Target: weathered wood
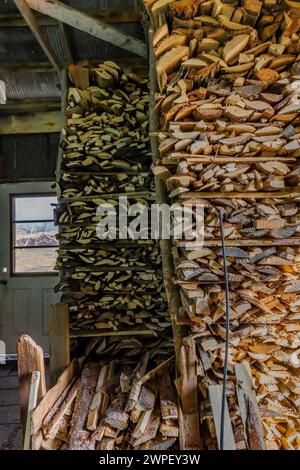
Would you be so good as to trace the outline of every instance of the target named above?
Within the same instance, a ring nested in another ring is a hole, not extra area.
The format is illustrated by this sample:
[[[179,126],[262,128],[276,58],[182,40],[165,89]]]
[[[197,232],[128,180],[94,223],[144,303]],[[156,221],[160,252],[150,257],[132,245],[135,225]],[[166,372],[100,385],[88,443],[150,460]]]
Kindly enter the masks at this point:
[[[48,321],[49,323],[49,340],[50,362],[50,375],[52,384],[55,384],[58,378],[70,362],[70,346],[69,323],[69,313],[67,305],[60,303],[61,304],[50,305]]]
[[[162,372],[158,372],[158,382],[160,402],[160,406],[161,410],[162,418],[168,420],[178,419],[178,407],[176,401],[174,390],[174,387],[171,381],[170,373],[167,368]]]
[[[83,444],[80,437],[82,431],[84,431],[84,427],[88,412],[93,396],[94,391],[97,381],[99,370],[99,365],[95,363],[92,363],[85,366],[82,372],[80,384],[76,399],[74,412],[72,418],[68,447],[71,450],[79,450],[82,448]]]
[[[33,411],[37,404],[38,395],[40,383],[40,377],[41,375],[39,371],[34,371],[31,375],[31,381],[29,395],[27,415],[26,425],[25,429],[23,445],[23,450],[29,450],[31,445],[31,420]]]
[[[50,111],[48,112],[40,112],[27,114],[20,116],[18,114],[9,116],[10,117],[5,116],[0,118],[0,135],[19,134],[26,134],[49,133],[60,133],[62,126],[62,114],[58,111]]]
[[[64,398],[61,404],[59,399],[45,418],[43,422],[43,433],[46,438],[50,438],[60,421],[68,410],[72,404],[76,397],[79,389],[79,380],[77,379],[74,383],[72,387],[68,386],[65,390],[62,395]],[[49,421],[47,419],[50,413],[51,417]]]
[[[37,401],[41,401],[46,393],[45,371],[44,364],[44,358],[43,349],[34,342],[31,337],[24,335],[20,337],[20,338],[17,344],[18,364],[19,388],[20,411],[22,431],[24,434],[28,410],[29,395],[31,382],[31,377],[33,372],[36,371],[40,372],[40,377]]]
[[[1,106],[1,114],[11,115],[12,114],[17,115],[15,114],[33,113],[37,113],[47,111],[56,111],[60,109],[60,100],[42,100],[7,100],[6,104]]]
[[[261,420],[251,373],[249,364],[245,363],[235,364],[234,366],[237,382],[237,394],[241,413],[241,417],[243,422],[246,441],[250,450],[265,450],[266,448]]]
[[[47,414],[51,409],[55,403],[60,397],[77,372],[78,368],[78,360],[74,359],[68,366],[61,375],[58,380],[55,386],[50,389],[46,394],[44,398],[34,410],[32,416],[31,433],[35,434],[41,429],[44,419]]]
[[[199,406],[198,401],[198,390],[196,366],[197,361],[196,356],[195,342],[193,338],[185,338],[181,350],[180,360],[181,384],[180,391],[182,415],[182,426],[181,424],[182,433],[181,438],[183,447],[182,450],[200,450],[202,446],[200,431]]]
[[[147,51],[145,43],[113,27],[106,24],[100,20],[96,20],[84,13],[60,2],[50,3],[44,0],[27,0],[29,7],[44,14],[103,40],[143,57],[147,57]]]
[[[222,397],[222,385],[214,385],[209,387],[209,391],[210,401],[212,408],[213,415],[218,444],[220,446],[221,419]],[[225,405],[224,442],[223,450],[236,450],[236,446],[233,433],[227,401]]]
[[[35,17],[30,9],[26,0],[13,0],[31,30],[36,39],[51,63],[56,70],[60,73],[62,66],[57,57],[55,53],[52,49],[48,39],[40,27]]]
[[[99,415],[101,408],[103,393],[103,388],[102,388],[107,380],[108,372],[106,365],[101,368],[96,386],[95,391],[90,407],[88,414],[86,426],[88,430],[92,431],[96,430],[99,418]]]

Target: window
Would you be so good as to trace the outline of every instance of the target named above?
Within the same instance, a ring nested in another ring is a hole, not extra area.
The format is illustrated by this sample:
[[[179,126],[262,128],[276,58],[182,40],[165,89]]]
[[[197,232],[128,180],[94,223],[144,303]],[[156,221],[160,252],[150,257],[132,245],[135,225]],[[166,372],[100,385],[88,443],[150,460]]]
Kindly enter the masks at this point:
[[[49,274],[55,273],[55,267],[58,243],[56,236],[58,231],[54,224],[53,210],[57,202],[57,197],[46,195],[22,195],[13,195],[12,200],[12,274]]]

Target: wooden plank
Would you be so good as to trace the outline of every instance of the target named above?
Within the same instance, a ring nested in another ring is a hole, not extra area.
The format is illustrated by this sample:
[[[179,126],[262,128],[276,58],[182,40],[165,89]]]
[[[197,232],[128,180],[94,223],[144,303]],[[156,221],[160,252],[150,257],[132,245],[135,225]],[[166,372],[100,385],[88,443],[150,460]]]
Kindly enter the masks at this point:
[[[180,194],[180,199],[218,199],[227,198],[231,199],[238,198],[252,198],[256,199],[263,198],[282,198],[286,197],[290,198],[294,197],[299,196],[300,191],[300,187],[291,187],[281,191],[267,192],[213,192],[198,192],[196,191],[192,192],[188,191]]]
[[[31,373],[35,371],[40,371],[40,383],[38,395],[39,402],[44,396],[46,392],[45,374],[44,365],[43,349],[34,342],[31,337],[27,335],[22,335],[17,344],[18,364],[19,386],[19,397],[22,431],[24,432],[26,423],[28,406],[29,395],[31,380]]]
[[[183,160],[187,162],[188,165],[203,164],[212,164],[212,163],[216,164],[239,163],[254,163],[261,162],[272,161],[276,160],[276,162],[296,162],[298,157],[288,157],[290,156],[281,157],[275,156],[277,157],[217,157],[213,156],[209,157],[205,156],[199,156],[200,158],[185,156],[187,157],[181,158],[177,158],[181,161]],[[165,165],[171,164],[178,165],[177,159],[173,158],[173,159],[167,157],[162,159],[162,164],[167,164]]]
[[[31,433],[34,434],[38,433],[42,425],[44,418],[64,391],[75,375],[78,369],[78,360],[75,358],[64,371],[59,378],[55,386],[50,389],[46,394],[44,398],[38,405],[35,409],[32,416]]]
[[[60,375],[70,362],[70,347],[69,324],[69,312],[66,304],[58,303],[60,304],[51,305],[49,311],[49,339],[50,361],[50,376],[51,384],[55,384]]]
[[[286,239],[227,239],[225,244],[229,247],[254,246],[300,246],[300,238],[288,238]],[[195,249],[205,247],[223,246],[221,240],[204,240],[203,244],[199,244],[198,242],[194,242],[182,241],[179,240],[175,242],[178,246],[183,247],[190,249]]]
[[[182,430],[181,441],[181,450],[202,450],[202,440],[200,434],[200,422],[198,396],[197,363],[197,359],[194,339],[189,337],[184,339],[181,349],[179,364],[181,375],[181,391],[180,389],[182,416],[182,422],[180,426]]]
[[[0,406],[14,405],[18,405],[19,403],[19,391],[16,387],[16,389],[13,389],[8,392],[7,390],[0,390]]]
[[[27,0],[28,5],[33,9],[78,29],[105,41],[113,44],[142,57],[147,57],[147,49],[145,43],[107,24],[100,20],[96,20],[88,15],[82,12],[60,2],[50,3],[45,0]]]
[[[137,335],[148,336],[153,336],[154,334],[153,330],[148,329],[144,329],[138,330],[139,329],[136,329],[132,330],[117,331],[87,330],[76,330],[70,331],[70,337],[75,338],[83,337],[87,338],[96,337],[100,337],[121,336],[129,336],[133,335],[133,336]]]
[[[10,63],[2,62],[0,65],[0,73],[46,73],[53,72],[54,70],[52,64],[51,64],[47,62],[39,62],[17,63]]]
[[[0,409],[0,425],[17,424],[21,423],[20,422],[20,409],[19,405],[14,405],[10,406],[1,406]]]
[[[94,18],[102,21],[107,24],[122,23],[131,23],[140,22],[142,18],[141,12],[134,10],[130,10],[126,11],[122,10],[108,11],[88,10],[84,12]],[[23,27],[28,25],[25,20],[21,15],[13,13],[2,13],[0,16],[0,27]],[[54,19],[41,14],[36,14],[35,16],[40,26],[54,26],[59,23]]]
[[[40,371],[33,371],[31,378],[31,382],[29,396],[26,425],[25,429],[23,445],[23,450],[29,450],[31,442],[31,420],[33,411],[35,408],[37,403],[39,386],[40,382]]]
[[[57,111],[52,111],[48,112],[44,112],[28,114],[20,116],[18,115],[5,116],[0,118],[0,135],[19,134],[27,134],[50,133],[60,133],[62,126],[62,117],[61,112]]]
[[[213,415],[216,432],[218,444],[219,448],[220,446],[221,417],[222,397],[222,393],[223,385],[213,385],[209,387],[209,393],[210,401],[212,408]],[[236,450],[236,447],[230,418],[227,401],[225,407],[225,415],[224,438],[224,450]]]
[[[249,363],[234,364],[234,366],[237,382],[237,395],[241,414],[241,418],[244,426],[245,439],[250,450],[266,450],[266,447],[261,419],[255,391],[254,387]]]
[[[30,9],[26,0],[14,0],[14,2],[37,40],[42,49],[55,69],[59,72],[62,70],[62,65],[59,61],[54,51],[53,50],[47,37],[43,31],[40,27],[35,17]]]
[[[8,115],[15,114],[34,113],[47,111],[56,111],[60,110],[60,100],[51,100],[43,99],[41,100],[8,100],[5,105],[1,105],[1,114],[6,114]]]

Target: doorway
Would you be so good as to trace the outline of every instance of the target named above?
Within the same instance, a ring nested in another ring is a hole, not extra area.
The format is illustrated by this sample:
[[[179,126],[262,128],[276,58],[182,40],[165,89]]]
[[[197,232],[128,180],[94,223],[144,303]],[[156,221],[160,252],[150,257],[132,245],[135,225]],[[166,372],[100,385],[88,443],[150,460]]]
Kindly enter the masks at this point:
[[[58,302],[59,296],[52,291],[58,280],[58,273],[55,269],[56,252],[58,245],[56,238],[57,229],[54,225],[53,218],[53,209],[56,203],[56,198],[51,189],[51,183],[39,182],[29,183],[7,184],[0,185],[0,340],[5,342],[6,354],[16,354],[16,344],[20,335],[29,334],[36,342],[44,348],[44,352],[49,352],[48,335],[48,312],[50,304]]]

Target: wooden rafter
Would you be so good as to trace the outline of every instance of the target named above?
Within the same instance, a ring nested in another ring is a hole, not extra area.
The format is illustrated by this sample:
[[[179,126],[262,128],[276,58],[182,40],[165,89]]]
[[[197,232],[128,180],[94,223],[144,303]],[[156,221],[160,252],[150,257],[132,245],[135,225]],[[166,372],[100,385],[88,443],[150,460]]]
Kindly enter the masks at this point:
[[[147,57],[147,48],[144,42],[129,35],[120,30],[106,24],[102,21],[93,18],[82,12],[64,4],[58,1],[34,0],[27,0],[28,6],[37,11],[80,30],[119,47],[129,51],[142,57]],[[14,0],[19,3],[21,0]]]
[[[14,2],[37,40],[44,52],[55,69],[59,72],[62,70],[62,66],[51,47],[50,43],[49,43],[48,39],[40,27],[37,21],[29,7],[26,0],[14,0]]]

